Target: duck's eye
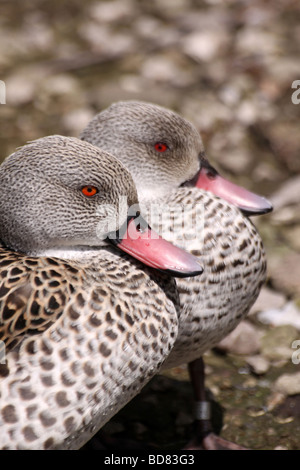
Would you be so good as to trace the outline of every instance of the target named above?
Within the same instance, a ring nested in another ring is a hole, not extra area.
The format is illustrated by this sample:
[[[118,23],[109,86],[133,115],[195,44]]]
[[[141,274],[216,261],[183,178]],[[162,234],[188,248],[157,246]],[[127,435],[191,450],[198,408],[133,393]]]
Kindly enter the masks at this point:
[[[96,195],[98,193],[98,189],[94,186],[90,185],[88,185],[81,188],[81,190],[82,194],[87,197],[91,197]]]
[[[158,142],[156,143],[155,143],[154,147],[156,151],[160,152],[164,152],[169,149],[168,145],[162,142]]]

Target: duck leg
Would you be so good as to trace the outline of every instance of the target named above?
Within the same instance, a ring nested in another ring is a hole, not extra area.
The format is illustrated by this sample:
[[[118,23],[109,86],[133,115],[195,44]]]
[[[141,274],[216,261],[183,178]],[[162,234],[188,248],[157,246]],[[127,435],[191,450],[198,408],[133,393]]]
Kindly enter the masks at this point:
[[[206,401],[205,386],[205,381],[204,362],[202,357],[193,361],[188,364],[189,372],[190,377],[194,393],[195,405],[195,431],[194,438],[185,447],[185,449],[196,450],[247,450],[246,448],[228,441],[218,436],[212,432],[210,402]]]

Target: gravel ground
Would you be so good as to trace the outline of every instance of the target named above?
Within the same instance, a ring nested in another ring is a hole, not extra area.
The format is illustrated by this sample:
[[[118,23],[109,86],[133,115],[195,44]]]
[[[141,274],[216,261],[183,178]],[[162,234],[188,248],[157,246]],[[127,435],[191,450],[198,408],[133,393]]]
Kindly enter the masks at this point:
[[[254,1],[223,0],[169,0],[57,1],[34,0],[30,2],[16,0],[0,4],[0,78],[6,85],[6,104],[0,104],[1,133],[0,137],[1,159],[29,140],[52,134],[77,136],[96,112],[121,99],[140,99],[154,102],[172,108],[193,122],[201,133],[211,162],[234,181],[266,196],[274,202],[274,213],[254,220],[265,242],[269,263],[267,283],[247,320],[215,349],[206,354],[207,385],[215,400],[215,428],[226,438],[255,449],[299,449],[300,419],[300,137],[299,129],[300,97],[293,82],[300,79],[300,4],[295,0]],[[107,433],[114,437],[128,437],[160,449],[178,449],[188,440],[192,418],[191,394],[186,368],[182,366],[155,378],[142,393],[106,426]],[[97,449],[98,441],[94,439],[85,449]]]

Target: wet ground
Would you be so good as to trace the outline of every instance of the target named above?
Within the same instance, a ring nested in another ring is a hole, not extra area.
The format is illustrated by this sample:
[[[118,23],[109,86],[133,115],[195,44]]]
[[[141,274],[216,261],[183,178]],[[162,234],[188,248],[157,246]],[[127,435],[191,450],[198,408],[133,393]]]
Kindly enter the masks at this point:
[[[143,0],[88,1],[74,0],[49,2],[41,0],[0,2],[0,79],[6,83],[6,104],[0,104],[0,139],[1,159],[29,140],[55,133],[77,136],[93,116],[113,102],[122,99],[142,99],[170,107],[192,121],[201,132],[209,158],[218,169],[235,181],[270,198],[275,206],[274,213],[254,220],[265,242],[269,263],[267,285],[249,318],[232,337],[217,350],[206,354],[207,386],[215,398],[214,417],[216,429],[224,437],[254,449],[300,449],[300,380],[299,359],[300,321],[300,137],[299,129],[300,99],[295,81],[300,79],[300,6],[297,0],[254,1],[222,0],[162,0],[150,2]],[[180,449],[189,438],[192,420],[192,398],[185,366],[153,379],[140,395],[106,426],[107,433],[115,437],[126,437],[163,449]],[[94,441],[89,448],[97,446]]]

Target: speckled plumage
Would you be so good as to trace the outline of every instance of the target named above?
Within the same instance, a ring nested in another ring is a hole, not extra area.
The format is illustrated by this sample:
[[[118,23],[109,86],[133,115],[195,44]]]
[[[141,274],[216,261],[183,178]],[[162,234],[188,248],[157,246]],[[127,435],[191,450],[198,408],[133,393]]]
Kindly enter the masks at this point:
[[[149,103],[132,101],[115,103],[95,117],[81,134],[82,139],[109,151],[117,157],[130,170],[137,187],[143,210],[151,214],[151,203],[159,207],[167,206],[172,214],[178,207],[185,211],[185,220],[195,220],[198,205],[204,224],[198,239],[185,237],[181,218],[174,221],[162,214],[160,227],[149,221],[163,236],[176,244],[175,233],[178,238],[178,244],[197,256],[201,260],[204,270],[203,274],[194,278],[177,280],[181,307],[179,331],[175,346],[165,363],[164,367],[170,367],[191,361],[200,356],[224,337],[245,317],[258,295],[266,276],[266,260],[261,238],[250,220],[237,208],[209,192],[189,187],[180,187],[194,176],[205,160],[205,156],[200,135],[191,123],[169,110]],[[169,148],[163,153],[156,152],[153,145],[157,142],[165,142]]]
[[[0,188],[0,213],[2,218],[6,212],[6,205],[13,204],[14,194],[14,181],[22,182],[23,198],[30,197],[42,184],[44,193],[37,193],[28,212],[34,213],[36,218],[23,227],[23,234],[32,229],[31,240],[24,240],[24,244],[32,253],[14,251],[14,237],[10,228],[1,226],[0,234],[7,247],[1,241],[0,258],[0,338],[5,347],[6,361],[0,365],[0,449],[78,449],[121,408],[127,403],[158,370],[172,347],[176,337],[178,325],[177,309],[178,299],[175,282],[167,276],[145,266],[106,243],[90,246],[91,241],[95,242],[93,218],[95,213],[84,208],[85,204],[97,204],[76,195],[76,188],[95,181],[104,189],[99,203],[110,202],[116,204],[119,194],[127,195],[129,201],[137,202],[136,193],[129,173],[110,155],[76,139],[53,136],[33,142],[8,158],[6,165],[0,167],[0,182],[5,179],[6,171],[10,171],[11,193],[5,196],[5,184]],[[70,225],[77,216],[80,222],[72,245]],[[56,223],[55,237],[42,230],[41,223],[50,226]],[[63,239],[64,244],[61,258],[49,255],[52,248],[59,249]],[[19,219],[26,224],[26,200],[18,215]],[[57,194],[55,209],[51,211],[47,203]],[[16,236],[16,248],[22,250],[22,239]],[[77,236],[84,243],[76,254]],[[68,200],[69,184],[75,185]],[[44,206],[48,209],[43,221]],[[12,231],[16,227],[11,220]],[[69,235],[64,238],[65,229]],[[80,177],[79,166],[83,171]]]
[[[203,216],[203,228],[200,232],[200,240],[190,240],[185,232],[177,243],[199,258],[204,268],[203,275],[192,278],[176,280],[180,297],[180,303],[181,309],[178,336],[175,345],[165,363],[164,368],[175,367],[183,362],[190,362],[198,358],[207,350],[213,347],[236,327],[241,320],[245,317],[258,296],[260,289],[266,278],[266,258],[261,238],[251,221],[242,214],[240,210],[223,200],[197,188],[180,188],[161,202],[167,203],[170,208],[182,205],[190,210],[184,215],[190,219],[195,216],[197,205],[201,208],[199,214]],[[176,227],[169,220],[162,223],[161,230],[165,237],[171,233],[172,227],[176,234]],[[181,221],[177,219],[177,227]],[[153,224],[154,229],[160,229]]]

